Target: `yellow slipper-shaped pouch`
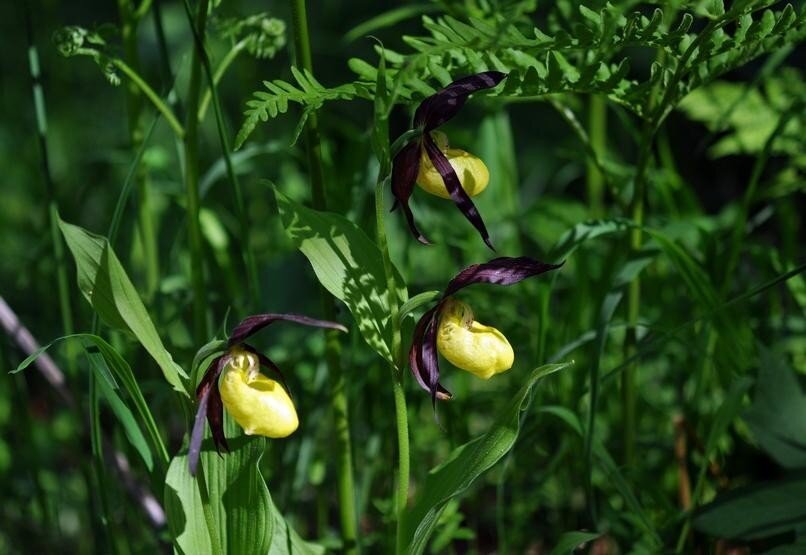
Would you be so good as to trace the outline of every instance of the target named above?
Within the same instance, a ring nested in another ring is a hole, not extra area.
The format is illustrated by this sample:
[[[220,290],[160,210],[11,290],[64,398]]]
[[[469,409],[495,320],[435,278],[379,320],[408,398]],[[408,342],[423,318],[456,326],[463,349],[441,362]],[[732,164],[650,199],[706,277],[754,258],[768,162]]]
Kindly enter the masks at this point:
[[[289,436],[298,428],[299,422],[295,406],[282,384],[260,373],[259,361],[254,354],[239,348],[233,351],[231,361],[220,378],[219,389],[224,406],[229,413],[242,428],[247,435],[260,435],[272,438],[281,438]]]
[[[437,348],[444,358],[456,367],[467,371],[482,379],[489,379],[494,375],[509,370],[514,362],[514,351],[505,336],[498,329],[475,322],[473,311],[466,303],[453,299],[448,299],[442,308],[437,335]]]

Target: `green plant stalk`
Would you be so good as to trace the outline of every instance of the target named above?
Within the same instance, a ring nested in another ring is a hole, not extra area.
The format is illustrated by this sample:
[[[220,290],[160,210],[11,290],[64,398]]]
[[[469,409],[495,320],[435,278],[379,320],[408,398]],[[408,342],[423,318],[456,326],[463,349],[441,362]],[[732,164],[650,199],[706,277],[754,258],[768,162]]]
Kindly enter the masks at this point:
[[[225,124],[218,95],[214,76],[206,49],[204,36],[193,28],[193,34],[196,50],[200,57],[201,63],[207,78],[215,114],[217,130],[227,173],[235,194],[236,210],[240,228],[243,261],[247,271],[247,280],[248,290],[254,302],[259,303],[260,289],[259,291],[257,269],[250,244],[250,227],[240,182],[235,172],[230,153],[230,148],[225,129]],[[189,1],[185,0],[185,7],[188,18],[192,25],[192,18]]]
[[[202,507],[203,515],[207,528],[211,545],[211,553],[214,555],[221,555],[223,547],[219,536],[211,506],[204,469],[204,461],[200,459],[198,463],[196,478],[198,490],[199,490]]]
[[[399,316],[399,305],[397,295],[397,286],[389,251],[384,218],[385,212],[384,191],[387,181],[382,176],[388,174],[388,164],[383,164],[375,191],[376,236],[378,246],[382,254],[388,294],[392,332],[392,344],[391,349],[393,364],[391,368],[392,374],[398,449],[398,480],[396,498],[396,510],[397,518],[396,541],[398,554],[402,545],[402,515],[407,505],[410,474],[410,453],[407,410],[403,381],[404,367],[402,348],[401,322]]]
[[[141,167],[137,174],[138,206],[138,226],[145,264],[146,286],[146,298],[150,300],[156,292],[159,284],[159,263],[155,224],[151,202],[150,185],[147,172]],[[137,47],[137,29],[139,23],[130,0],[118,0],[118,6],[121,22],[121,33],[125,61],[135,74],[139,71],[140,65]],[[136,152],[143,140],[143,127],[141,119],[143,104],[140,89],[130,77],[126,90],[126,98],[129,132],[132,150]]]
[[[200,95],[202,66],[201,55],[197,48],[193,50],[189,87],[187,98],[187,106],[186,129],[184,139],[186,199],[186,207],[188,223],[188,234],[191,263],[191,282],[193,301],[193,325],[195,341],[200,344],[206,340],[208,334],[203,255],[203,243],[199,217],[200,209],[199,186],[199,125],[197,114]],[[203,36],[206,25],[209,0],[199,0],[194,25],[197,33]]]
[[[600,95],[591,95],[589,101],[588,133],[590,138],[590,147],[600,160],[606,147],[606,135],[607,117],[605,96]],[[592,217],[599,218],[604,215],[604,177],[600,171],[595,160],[589,158],[586,163],[587,167],[586,179],[589,210]]]
[[[48,214],[52,245],[56,267],[57,281],[62,327],[65,336],[74,333],[73,320],[68,281],[68,272],[64,254],[64,247],[58,225],[58,211],[55,196],[55,189],[50,168],[47,140],[47,115],[43,90],[41,85],[38,52],[33,41],[32,29],[29,21],[29,46],[28,50],[29,62],[29,68],[32,80],[32,91],[36,117],[42,174],[44,180],[48,205]],[[69,348],[67,352],[68,356],[68,368],[73,375],[75,369],[75,349]]]
[[[687,67],[687,62],[705,38],[720,24],[716,21],[710,21],[682,55],[676,72],[666,87],[660,102],[656,104],[657,86],[651,93],[647,102],[646,113],[651,114],[645,122],[639,146],[640,150],[634,180],[634,188],[629,210],[635,227],[630,230],[630,255],[634,256],[641,250],[643,243],[643,227],[645,213],[646,173],[652,153],[652,147],[655,135],[674,104],[677,86]],[[630,466],[634,461],[637,423],[636,414],[637,397],[635,384],[636,364],[630,364],[621,375],[623,418],[623,458],[626,465]],[[628,284],[627,299],[627,327],[624,344],[624,355],[626,359],[633,359],[637,353],[637,328],[640,312],[641,277],[637,276]],[[662,59],[664,53],[660,51],[657,58]]]
[[[755,198],[761,176],[772,151],[774,142],[787,125],[793,115],[803,108],[803,103],[794,100],[793,105],[781,115],[776,126],[766,141],[761,152],[755,160],[747,187],[741,201],[738,213],[735,218],[729,242],[728,255],[727,261],[724,267],[724,272],[720,289],[720,297],[724,298],[727,293],[731,281],[730,278],[738,262],[745,233],[745,229],[751,206]]]
[[[233,46],[221,60],[216,68],[212,78],[214,85],[218,85],[226,71],[237,57],[244,49],[246,45],[246,40],[241,40]],[[198,117],[201,122],[204,118],[207,110],[212,99],[211,88],[208,88],[204,94],[198,110]]]
[[[177,137],[181,139],[185,137],[186,131],[176,117],[170,108],[150,86],[141,78],[139,74],[135,71],[122,60],[117,58],[114,58],[109,61],[117,68],[138,87],[154,106],[165,118]]]
[[[326,352],[326,359],[331,380],[331,398],[337,446],[337,463],[340,521],[344,545],[344,553],[351,554],[358,553],[357,519],[352,456],[352,449],[349,422],[349,409],[346,391],[346,385],[340,362],[339,343],[333,330],[327,333]],[[317,114],[314,112],[309,115],[305,127],[305,145],[310,175],[313,207],[323,211],[327,209],[321,148]],[[313,74],[313,66],[305,0],[291,0],[291,6],[296,64]],[[326,290],[321,289],[324,318],[330,320],[334,319],[335,313],[333,302]]]

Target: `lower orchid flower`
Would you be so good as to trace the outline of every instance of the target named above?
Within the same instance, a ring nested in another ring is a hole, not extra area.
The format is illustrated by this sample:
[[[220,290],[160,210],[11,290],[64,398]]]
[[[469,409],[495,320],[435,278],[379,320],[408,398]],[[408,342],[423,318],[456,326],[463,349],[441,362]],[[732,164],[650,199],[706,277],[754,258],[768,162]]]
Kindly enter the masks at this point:
[[[347,331],[345,327],[335,322],[319,320],[296,314],[261,314],[248,317],[234,328],[227,342],[228,350],[213,360],[201,380],[196,391],[198,405],[188,449],[188,463],[191,474],[195,475],[199,459],[205,420],[209,423],[216,450],[229,450],[222,423],[224,408],[247,435],[259,435],[271,438],[282,438],[291,435],[298,427],[299,421],[295,406],[286,388],[282,374],[273,361],[243,341],[258,331],[276,321],[288,321],[309,326]],[[261,373],[261,367],[267,368],[278,377],[279,381]]]
[[[422,388],[430,393],[433,401],[450,399],[453,395],[441,385],[438,353],[456,367],[469,372],[482,379],[488,379],[511,368],[514,362],[514,351],[508,340],[499,330],[476,321],[472,309],[465,303],[453,298],[458,291],[473,283],[486,283],[498,285],[510,285],[560,267],[562,264],[550,264],[526,257],[500,257],[486,263],[472,265],[464,269],[450,281],[437,304],[423,315],[416,325],[409,355],[411,371]]]

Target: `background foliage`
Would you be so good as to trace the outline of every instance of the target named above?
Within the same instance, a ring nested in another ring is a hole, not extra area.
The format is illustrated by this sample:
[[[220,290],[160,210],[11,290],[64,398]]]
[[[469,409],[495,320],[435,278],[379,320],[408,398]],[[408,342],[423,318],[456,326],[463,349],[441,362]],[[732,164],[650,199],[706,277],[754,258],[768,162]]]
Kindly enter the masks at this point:
[[[691,0],[661,2],[409,1],[386,9],[366,1],[310,3],[314,74],[294,65],[288,3],[216,2],[206,39],[213,69],[228,65],[217,85],[238,190],[222,156],[212,95],[201,93],[198,165],[205,307],[212,334],[200,341],[193,327],[192,239],[188,235],[183,165],[188,159],[166,118],[132,85],[130,67],[176,115],[185,114],[193,41],[182,2],[155,1],[134,29],[126,25],[128,1],[114,2],[32,2],[30,24],[41,67],[51,184],[44,174],[31,87],[25,11],[21,2],[0,5],[3,26],[1,156],[5,179],[0,235],[0,296],[40,343],[78,331],[84,336],[58,343],[49,351],[65,379],[61,386],[33,369],[9,375],[27,356],[12,325],[0,342],[0,552],[144,552],[169,545],[177,528],[142,510],[144,498],[173,509],[184,476],[181,453],[188,415],[180,393],[198,368],[197,350],[249,313],[286,311],[323,315],[317,279],[339,300],[337,318],[352,329],[340,342],[352,431],[360,541],[366,552],[388,552],[393,541],[395,444],[385,283],[362,284],[361,298],[316,268],[319,236],[335,228],[354,265],[371,273],[380,261],[374,247],[374,186],[380,166],[372,149],[374,101],[379,81],[388,92],[391,139],[408,129],[415,104],[455,78],[490,68],[510,73],[502,87],[476,97],[444,128],[453,143],[480,156],[490,168],[492,184],[477,200],[499,254],[567,261],[562,270],[505,290],[479,287],[464,293],[480,320],[502,329],[517,351],[514,369],[486,383],[442,365],[453,400],[440,405],[437,424],[428,397],[406,376],[412,444],[412,507],[405,528],[421,513],[436,518],[428,549],[434,552],[566,553],[585,540],[599,553],[722,552],[730,546],[774,553],[799,553],[804,540],[806,313],[804,195],[806,107],[806,18],[802,2]],[[285,370],[303,425],[288,440],[243,442],[221,473],[242,464],[251,470],[240,486],[273,518],[270,528],[304,550],[340,548],[333,431],[324,335],[286,326],[260,336],[256,343]],[[453,206],[418,193],[413,208],[435,246],[423,247],[411,239],[398,213],[386,217],[391,256],[400,274],[398,299],[442,288],[457,269],[492,257]],[[310,200],[309,172],[300,135],[313,116],[320,128],[329,214],[311,215],[304,228],[288,225]],[[459,447],[476,437],[475,449],[501,430],[503,450],[493,460]],[[530,388],[541,364],[574,361],[573,365]],[[456,461],[473,460],[479,478],[454,485]],[[69,295],[59,296],[61,234]],[[189,553],[203,548],[182,539],[178,544]],[[404,318],[403,343],[410,339],[412,321]],[[246,485],[264,479],[271,493]],[[110,237],[111,244],[70,224]],[[113,278],[99,289],[98,274]]]

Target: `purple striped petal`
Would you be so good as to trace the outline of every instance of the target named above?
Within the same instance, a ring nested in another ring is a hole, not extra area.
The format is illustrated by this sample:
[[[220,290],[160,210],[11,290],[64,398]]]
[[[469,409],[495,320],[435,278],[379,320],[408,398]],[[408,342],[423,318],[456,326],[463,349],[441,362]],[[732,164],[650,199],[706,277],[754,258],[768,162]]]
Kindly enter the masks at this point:
[[[191,475],[195,475],[199,459],[203,434],[205,416],[210,425],[215,445],[217,450],[221,447],[228,451],[228,447],[223,430],[223,407],[217,386],[217,381],[226,363],[228,355],[224,354],[214,359],[205,373],[196,390],[198,406],[190,438],[188,452],[188,464]],[[218,409],[218,417],[211,418],[211,412],[215,412]]]
[[[496,87],[507,75],[497,71],[487,71],[456,80],[421,103],[415,113],[414,123],[416,127],[423,127],[426,132],[430,131],[440,126],[455,116],[464,104],[470,94],[481,90]]]
[[[427,238],[416,227],[413,214],[409,206],[409,199],[412,194],[419,168],[420,160],[420,144],[419,140],[406,145],[394,158],[393,162],[391,182],[392,191],[395,201],[392,210],[399,206],[404,214],[410,231],[418,241],[424,244],[430,244]]]
[[[424,144],[426,151],[434,166],[440,174],[453,201],[466,218],[478,231],[486,245],[495,252],[495,250],[490,240],[488,232],[481,216],[471,199],[461,185],[459,178],[447,158],[434,141],[430,134],[425,134],[424,139]]]
[[[448,400],[453,395],[439,383],[439,365],[436,341],[436,337],[439,321],[439,313],[443,303],[439,304],[425,313],[418,322],[415,328],[412,344],[409,353],[410,368],[420,386],[431,394],[433,404],[437,399]]]
[[[515,284],[523,280],[561,267],[564,263],[556,264],[550,264],[527,257],[499,257],[488,262],[469,266],[457,274],[449,283],[442,297],[449,297],[466,286],[476,283],[486,283],[498,285],[510,285]]]
[[[210,393],[207,410],[207,419],[210,426],[214,444],[218,453],[222,451],[228,452],[229,449],[224,430],[223,411],[224,407],[219,388],[217,387],[217,383],[214,383]]]
[[[208,383],[203,389],[201,394],[198,399],[198,408],[196,413],[189,443],[188,456],[188,464],[190,475],[195,476],[200,455],[201,444],[203,438],[204,424],[206,417],[208,402],[210,394],[210,387]]]
[[[246,339],[260,330],[276,321],[288,321],[313,327],[333,329],[345,332],[349,331],[342,325],[335,322],[314,319],[306,316],[296,314],[269,313],[250,316],[241,321],[233,330],[230,335],[228,345],[231,347],[241,343]]]

